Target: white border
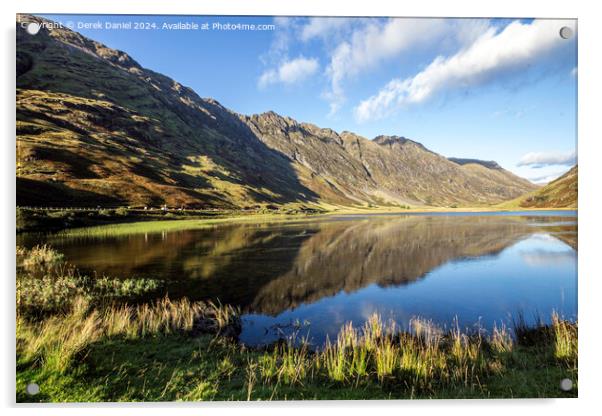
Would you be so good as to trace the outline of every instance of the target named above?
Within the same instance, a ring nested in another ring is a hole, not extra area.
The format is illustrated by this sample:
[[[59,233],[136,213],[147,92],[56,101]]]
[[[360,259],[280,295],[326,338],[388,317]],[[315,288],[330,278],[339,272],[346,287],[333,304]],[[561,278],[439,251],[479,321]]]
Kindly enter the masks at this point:
[[[339,409],[350,414],[364,414],[370,409],[376,407],[385,412],[419,412],[423,414],[467,415],[487,413],[493,415],[529,411],[563,415],[588,413],[602,396],[598,391],[602,369],[599,352],[602,348],[599,324],[602,291],[601,277],[595,260],[599,258],[600,207],[601,155],[599,141],[602,137],[599,126],[602,121],[600,114],[602,91],[600,87],[600,44],[602,23],[594,2],[502,0],[495,2],[463,0],[443,1],[426,0],[402,2],[379,0],[358,1],[342,0],[234,0],[208,1],[176,0],[163,1],[109,0],[52,1],[18,0],[11,4],[2,1],[3,48],[1,117],[3,130],[1,168],[3,196],[2,211],[2,252],[4,266],[2,296],[5,322],[2,328],[2,373],[0,377],[2,402],[9,412],[72,414],[81,414],[82,410],[73,404],[42,407],[15,406],[14,385],[14,251],[15,153],[14,138],[15,114],[14,103],[15,69],[13,62],[15,50],[15,17],[16,13],[189,14],[399,16],[480,17],[558,17],[579,19],[579,224],[579,307],[580,341],[579,400],[514,400],[347,402],[244,403],[174,404],[141,404],[86,406],[85,413],[92,415],[111,413],[124,414],[143,413],[150,415],[164,415],[169,406],[180,414],[270,414],[305,415],[317,412],[331,414]]]

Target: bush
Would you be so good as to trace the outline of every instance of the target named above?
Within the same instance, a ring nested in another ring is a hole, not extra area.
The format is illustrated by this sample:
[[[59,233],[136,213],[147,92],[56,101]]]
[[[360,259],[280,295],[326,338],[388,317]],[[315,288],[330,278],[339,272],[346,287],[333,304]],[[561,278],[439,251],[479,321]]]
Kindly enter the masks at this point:
[[[60,211],[52,211],[47,214],[48,218],[61,219],[73,219],[74,217],[74,213],[70,211],[64,210]]]
[[[64,274],[46,274],[40,277],[28,274],[17,274],[17,313],[26,316],[37,316],[64,311],[71,307],[75,298],[82,298],[91,303],[97,304],[117,298],[129,298],[143,295],[156,290],[161,286],[162,282],[158,280],[142,278],[120,279],[105,277],[99,278],[79,275],[74,269],[70,269]]]
[[[115,215],[120,216],[127,216],[129,213],[128,209],[124,207],[120,207],[115,210]]]
[[[100,209],[98,212],[99,215],[102,216],[110,217],[111,216],[114,214],[114,211],[109,209]]]
[[[16,208],[16,231],[19,232],[35,228],[39,226],[39,222],[34,212],[30,210],[21,208]]]
[[[30,250],[23,247],[17,247],[16,253],[17,255],[17,266],[25,269],[31,272],[42,271],[46,271],[56,267],[64,262],[64,255],[54,250],[49,245],[37,245]]]
[[[72,306],[75,298],[83,298],[90,302],[97,303],[112,299],[139,296],[157,290],[163,282],[154,279],[138,278],[119,279],[107,277],[92,277],[79,274],[77,270],[64,262],[64,256],[47,245],[33,247],[31,250],[21,247],[17,247],[17,260],[18,270],[16,283],[17,287],[17,313],[22,315],[33,316],[63,311]]]

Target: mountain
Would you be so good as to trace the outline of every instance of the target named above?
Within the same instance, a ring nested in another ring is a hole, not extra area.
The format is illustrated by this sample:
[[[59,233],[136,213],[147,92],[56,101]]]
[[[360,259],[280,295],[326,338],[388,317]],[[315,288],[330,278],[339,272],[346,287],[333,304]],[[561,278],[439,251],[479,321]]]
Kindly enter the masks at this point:
[[[126,53],[112,49],[65,28],[44,29],[33,37],[17,24],[17,204],[38,206],[155,205],[226,208],[242,208],[268,204],[277,205],[294,204],[308,206],[342,205],[349,206],[398,205],[435,206],[496,204],[535,190],[536,186],[498,166],[450,160],[427,149],[420,143],[399,136],[380,136],[371,140],[349,132],[340,133],[269,112],[250,116],[234,113],[212,98],[201,98],[192,90],[165,76],[142,67]],[[19,14],[17,22],[41,22],[45,19]]]
[[[516,206],[523,208],[577,208],[578,192],[578,166],[576,165],[567,172],[558,178],[536,191],[520,197],[503,205]]]
[[[470,165],[474,164],[476,165],[480,165],[486,168],[494,170],[503,170],[497,162],[493,161],[485,161],[477,159],[461,158],[455,158],[451,157],[447,159],[459,165]]]

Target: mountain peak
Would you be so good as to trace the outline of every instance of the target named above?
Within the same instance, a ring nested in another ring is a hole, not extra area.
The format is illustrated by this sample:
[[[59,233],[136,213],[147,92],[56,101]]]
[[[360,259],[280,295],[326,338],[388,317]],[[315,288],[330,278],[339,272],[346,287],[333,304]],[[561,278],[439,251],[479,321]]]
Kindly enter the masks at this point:
[[[49,36],[54,39],[69,47],[75,48],[86,53],[109,62],[114,65],[126,70],[135,72],[142,69],[141,65],[125,52],[115,49],[110,48],[103,44],[85,37],[80,34],[57,23],[40,17],[20,13],[17,17],[17,23],[37,23],[41,25],[40,31],[36,36]]]
[[[298,128],[299,124],[296,120],[290,117],[281,115],[272,110],[267,111],[259,114],[254,114],[250,116],[244,116],[245,119],[250,120],[264,124],[270,124],[276,126],[281,129],[286,130],[292,127]]]
[[[407,138],[402,136],[390,135],[379,135],[372,140],[376,143],[383,145],[405,144],[405,143],[409,142],[413,142],[413,141]]]
[[[421,143],[407,138],[403,136],[391,135],[378,135],[372,141],[382,146],[387,146],[391,147],[396,146],[403,146],[409,144],[416,146],[425,151],[435,154],[435,153],[426,147]]]
[[[477,164],[485,167],[491,169],[499,170],[503,169],[498,163],[492,160],[488,161],[478,159],[468,158],[457,158],[451,157],[447,159],[459,165],[473,164]]]

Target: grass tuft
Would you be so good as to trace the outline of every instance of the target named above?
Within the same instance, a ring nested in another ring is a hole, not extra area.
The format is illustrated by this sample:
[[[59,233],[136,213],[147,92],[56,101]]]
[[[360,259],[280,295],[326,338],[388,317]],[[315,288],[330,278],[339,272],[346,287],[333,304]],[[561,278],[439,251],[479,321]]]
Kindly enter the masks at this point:
[[[552,326],[554,337],[554,354],[557,359],[567,362],[572,367],[577,368],[577,353],[578,349],[577,340],[578,339],[577,334],[578,329],[577,325],[561,319],[557,313],[553,313],[552,318]]]
[[[31,251],[21,247],[17,247],[17,257],[18,263],[16,283],[17,305],[17,313],[22,316],[27,317],[45,316],[66,311],[73,307],[73,303],[76,299],[84,298],[89,302],[97,304],[111,302],[117,299],[131,299],[157,290],[163,284],[159,280],[143,278],[134,278],[122,279],[82,275],[73,267],[66,263],[62,254],[58,253],[49,246],[35,246]]]
[[[29,250],[23,247],[17,247],[16,251],[17,261],[17,266],[29,271],[45,271],[58,266],[64,262],[64,255],[56,251],[49,246],[45,244],[43,245],[37,245]]]

